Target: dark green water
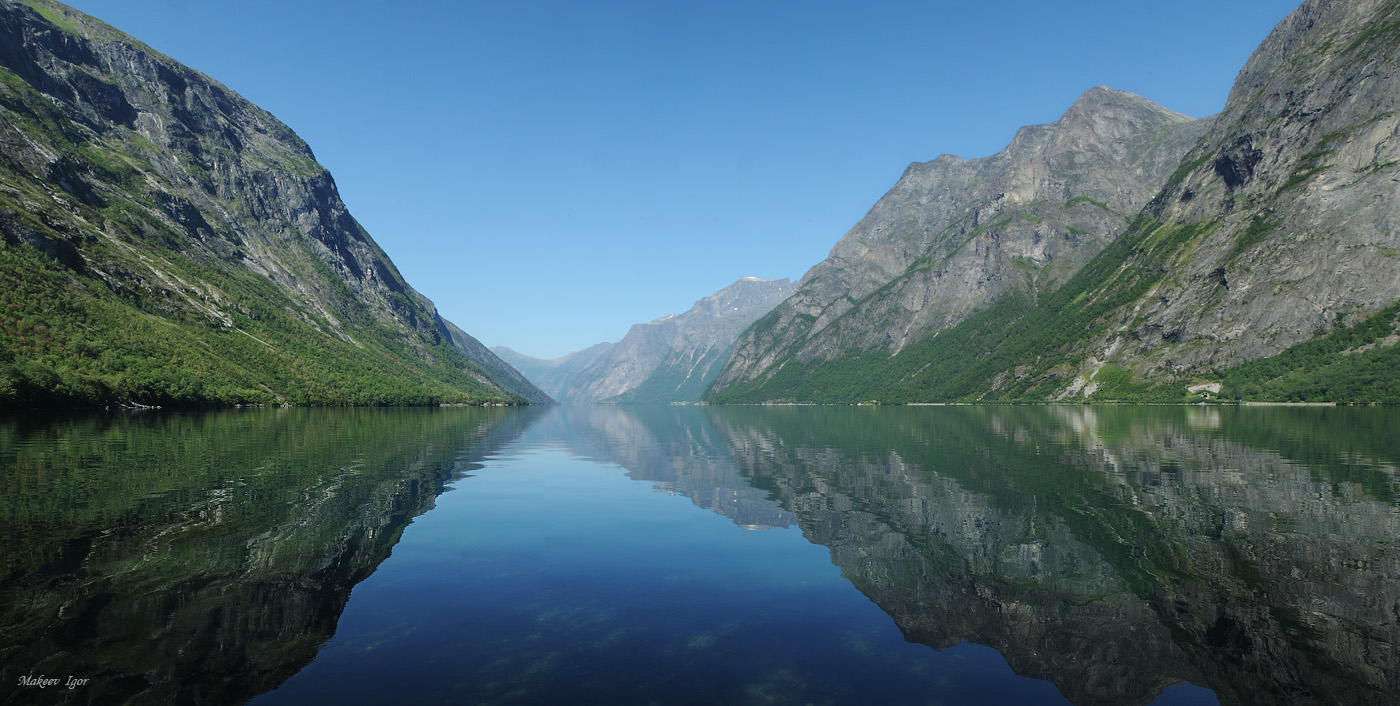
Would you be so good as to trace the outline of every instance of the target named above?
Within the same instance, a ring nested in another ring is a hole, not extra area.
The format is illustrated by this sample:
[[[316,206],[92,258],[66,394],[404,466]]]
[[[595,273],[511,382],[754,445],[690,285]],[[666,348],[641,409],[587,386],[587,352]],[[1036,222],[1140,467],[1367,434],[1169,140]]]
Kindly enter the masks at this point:
[[[597,408],[512,409],[276,410],[0,418],[0,704],[156,704],[449,703],[476,704],[1386,704],[1400,689],[1400,414],[1391,409],[1115,407],[767,408]]]

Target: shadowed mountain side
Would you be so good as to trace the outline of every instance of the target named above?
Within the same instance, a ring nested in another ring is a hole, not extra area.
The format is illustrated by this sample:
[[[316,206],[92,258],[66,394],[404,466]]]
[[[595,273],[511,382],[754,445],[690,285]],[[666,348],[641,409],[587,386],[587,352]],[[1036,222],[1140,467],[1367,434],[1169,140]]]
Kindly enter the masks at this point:
[[[449,334],[452,345],[462,356],[473,363],[485,374],[483,382],[492,382],[508,392],[519,396],[531,404],[553,404],[554,400],[528,380],[527,377],[509,363],[451,322],[443,320],[444,327]]]
[[[520,371],[525,377],[540,389],[553,396],[567,392],[572,382],[584,370],[605,356],[607,352],[614,344],[605,342],[550,360],[537,359],[523,354],[504,346],[498,346],[490,350],[501,359]]]

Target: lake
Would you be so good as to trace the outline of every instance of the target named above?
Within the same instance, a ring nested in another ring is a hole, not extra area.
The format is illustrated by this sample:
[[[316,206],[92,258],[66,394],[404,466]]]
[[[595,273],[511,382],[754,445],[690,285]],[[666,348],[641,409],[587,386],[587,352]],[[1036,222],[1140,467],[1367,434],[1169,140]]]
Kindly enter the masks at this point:
[[[0,416],[0,703],[7,704],[1073,704],[1383,704],[1400,692],[1400,412],[1387,408],[1051,406],[1045,407],[597,407],[510,409],[285,409]]]

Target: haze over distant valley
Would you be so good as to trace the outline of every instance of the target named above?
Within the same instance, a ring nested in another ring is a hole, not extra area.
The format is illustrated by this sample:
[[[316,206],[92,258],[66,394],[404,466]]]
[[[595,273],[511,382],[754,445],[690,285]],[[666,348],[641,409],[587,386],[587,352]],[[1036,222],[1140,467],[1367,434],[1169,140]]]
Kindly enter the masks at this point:
[[[616,343],[604,342],[550,361],[531,358],[503,346],[492,351],[521,371],[531,382],[560,402],[583,403],[668,403],[697,401],[725,363],[738,334],[792,293],[794,285],[788,280],[775,280],[746,276],[714,294],[697,301],[688,311],[633,325],[626,336]]]

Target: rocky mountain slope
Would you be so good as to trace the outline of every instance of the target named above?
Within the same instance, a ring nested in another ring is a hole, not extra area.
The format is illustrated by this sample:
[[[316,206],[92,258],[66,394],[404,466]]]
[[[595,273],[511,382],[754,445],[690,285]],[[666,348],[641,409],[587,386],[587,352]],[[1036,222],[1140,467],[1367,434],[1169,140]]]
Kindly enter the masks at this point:
[[[332,178],[290,129],[228,89],[91,17],[49,0],[0,0],[0,365],[0,406],[143,404],[293,403],[297,404],[514,403],[547,399],[526,382],[501,374],[509,367],[439,317],[431,302],[412,289],[340,200]]]
[[[743,335],[714,389],[766,379],[791,359],[806,364],[829,361],[876,348],[895,355],[912,342],[951,326],[1008,293],[1034,294],[1057,287],[1120,234],[1209,125],[1209,120],[1192,120],[1130,93],[1099,87],[1087,92],[1054,124],[1023,127],[1004,151],[987,158],[966,160],[950,155],[910,166],[898,182],[801,282],[795,294]]]
[[[698,301],[688,312],[634,325],[622,340],[614,344],[601,344],[554,361],[528,359],[507,349],[496,351],[516,362],[535,384],[561,402],[658,403],[695,401],[719,372],[738,334],[794,291],[791,281],[744,277],[713,295]]]
[[[1144,213],[1143,243],[1122,262],[1126,271],[1140,274],[1105,284],[1100,291],[1150,286],[1105,317],[1104,330],[1083,347],[1090,355],[1079,367],[1086,388],[1101,365],[1121,365],[1146,380],[1226,379],[1217,373],[1257,359],[1266,358],[1325,333],[1357,325],[1400,300],[1400,116],[1400,2],[1378,0],[1309,0],[1283,21],[1252,56],[1236,81],[1224,111],[1204,140],[1188,154],[1182,171]],[[1396,343],[1395,311],[1389,310],[1376,335],[1351,347],[1377,363]],[[1365,364],[1357,358],[1341,368]],[[1160,278],[1147,274],[1164,268]]]
[[[734,389],[729,371],[730,390],[712,396],[717,401],[804,399],[817,401],[991,399],[1193,400],[1205,398],[1340,401],[1400,401],[1400,332],[1400,231],[1395,204],[1400,193],[1400,118],[1400,4],[1391,0],[1308,0],[1278,26],[1242,69],[1224,110],[1122,236],[1054,291],[1036,296],[1005,296],[952,328],[907,346],[895,354],[865,352],[839,360],[796,360]]]

